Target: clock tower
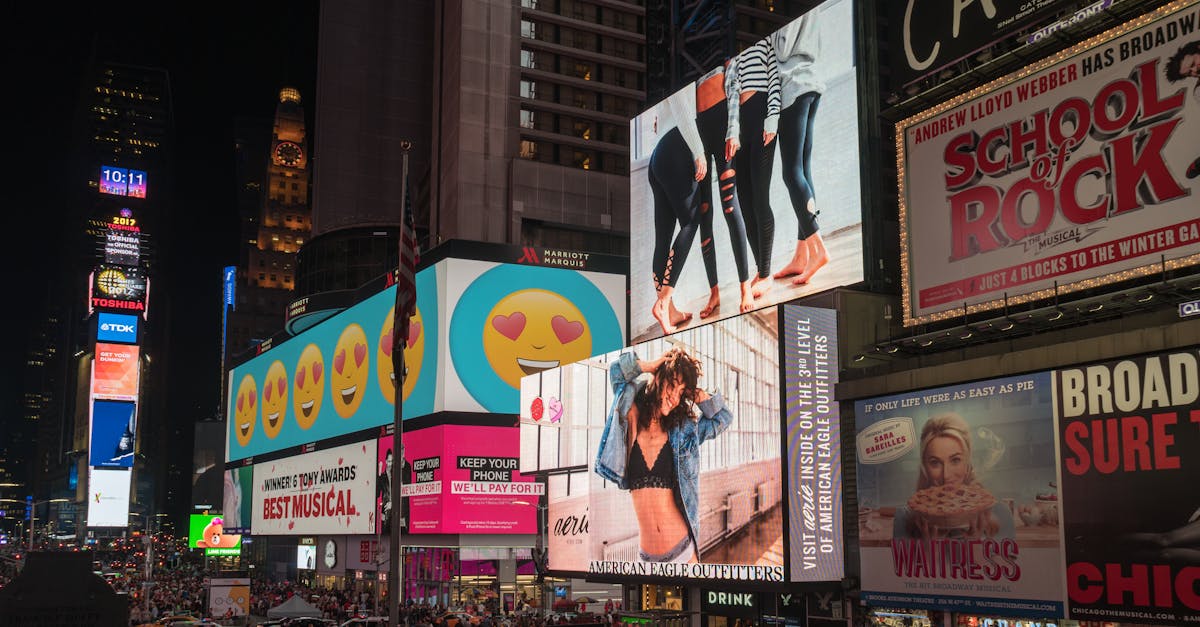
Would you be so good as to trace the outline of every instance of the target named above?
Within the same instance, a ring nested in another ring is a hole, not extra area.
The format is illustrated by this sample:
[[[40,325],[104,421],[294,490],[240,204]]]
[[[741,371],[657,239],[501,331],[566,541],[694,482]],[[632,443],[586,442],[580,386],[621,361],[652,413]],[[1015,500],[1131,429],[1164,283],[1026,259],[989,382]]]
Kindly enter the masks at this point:
[[[227,354],[235,355],[283,328],[285,308],[294,297],[296,269],[296,254],[311,236],[312,216],[310,201],[310,167],[304,111],[299,90],[285,86],[280,90],[269,141],[258,145],[265,150],[265,172],[257,176],[251,175],[258,199],[256,216],[245,212],[244,251],[239,264],[237,302],[229,321]]]

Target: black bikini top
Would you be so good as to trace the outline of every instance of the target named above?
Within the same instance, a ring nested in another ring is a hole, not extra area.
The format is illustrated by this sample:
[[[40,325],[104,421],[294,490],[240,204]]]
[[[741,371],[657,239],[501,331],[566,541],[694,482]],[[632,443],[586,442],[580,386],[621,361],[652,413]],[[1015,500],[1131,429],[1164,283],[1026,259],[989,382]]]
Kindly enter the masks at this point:
[[[648,468],[640,444],[635,440],[631,452],[626,474],[630,491],[645,488],[660,488],[675,489],[678,484],[675,469],[673,450],[669,440],[663,444],[652,466]]]

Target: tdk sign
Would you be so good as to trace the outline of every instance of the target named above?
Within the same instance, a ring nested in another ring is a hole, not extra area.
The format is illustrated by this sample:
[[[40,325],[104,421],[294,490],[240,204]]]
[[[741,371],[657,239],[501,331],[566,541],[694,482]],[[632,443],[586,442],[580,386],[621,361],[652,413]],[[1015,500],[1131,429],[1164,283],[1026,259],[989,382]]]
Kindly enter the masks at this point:
[[[96,341],[109,342],[137,343],[137,332],[138,316],[132,315],[100,312],[98,317]]]

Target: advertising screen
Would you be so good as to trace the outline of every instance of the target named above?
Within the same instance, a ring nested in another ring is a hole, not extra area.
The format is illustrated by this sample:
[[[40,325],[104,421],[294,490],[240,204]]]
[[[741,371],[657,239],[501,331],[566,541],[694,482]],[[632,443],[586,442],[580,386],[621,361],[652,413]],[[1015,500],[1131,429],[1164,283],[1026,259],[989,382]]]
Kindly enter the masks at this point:
[[[296,567],[300,570],[316,570],[316,546],[312,545],[298,545],[296,548]]]
[[[854,45],[853,4],[850,0],[830,0],[810,11],[631,121],[630,341],[645,341],[682,328],[791,300],[800,296],[863,280],[859,122]]]
[[[148,285],[146,278],[139,268],[104,264],[97,267],[93,274],[93,283],[91,287],[91,304],[93,308],[110,309],[141,312],[145,310],[145,301]]]
[[[135,345],[110,344],[97,342],[95,346],[95,358],[93,362],[92,385],[92,396],[114,399],[136,400],[138,394],[139,372],[139,348]]]
[[[1064,596],[1052,389],[1050,373],[1038,373],[856,401],[855,405],[857,434],[859,523],[863,599],[891,607],[955,607],[958,611],[1011,616],[1063,616]]]
[[[411,513],[410,532],[415,533],[535,533],[537,501],[543,492],[542,485],[518,472],[519,429],[512,427],[441,425],[404,433],[405,466],[411,467],[411,482],[404,485],[404,497]]]
[[[1175,2],[1051,58],[991,83],[969,97],[952,100],[897,124],[897,139],[905,324],[909,325],[988,310],[1200,263],[1200,218],[1194,210],[1200,169],[1200,101],[1196,97],[1197,79],[1181,71],[1200,38],[1194,31],[1197,2]]]
[[[103,194],[127,196],[128,190],[128,183],[129,173],[128,169],[109,165],[103,165],[100,170],[99,191]]]
[[[410,325],[403,380],[405,420],[442,411],[517,413],[521,376],[623,346],[624,275],[553,267],[448,259],[417,273],[418,311]],[[390,356],[395,288],[389,288],[233,369],[229,402],[229,460],[237,460],[392,422],[395,387]]]
[[[398,520],[402,531],[407,532],[409,519],[409,500],[403,497],[398,511],[393,507],[391,489],[392,479],[398,476],[403,486],[412,482],[412,468],[404,455],[403,449],[397,450],[394,444],[400,442],[393,435],[378,438],[376,476],[376,519],[379,524],[378,534],[387,535],[390,531],[390,525],[393,520]]]
[[[128,266],[135,266],[139,264],[141,251],[141,236],[136,227],[132,229],[115,225],[110,225],[104,236],[104,263]]]
[[[125,469],[103,469],[89,468],[88,479],[87,527],[127,527],[129,522],[129,510],[131,479],[132,471]]]
[[[375,486],[376,442],[371,440],[256,464],[253,469],[253,487],[252,532],[256,535],[341,534],[372,534],[376,532],[375,511]]]
[[[251,509],[253,502],[253,466],[243,466],[238,468],[229,469],[224,472],[223,497],[223,525],[225,530],[231,533],[248,534],[251,530]]]
[[[210,580],[209,603],[209,616],[224,617],[230,614],[235,617],[249,615],[250,603],[250,578],[214,578]]]
[[[188,547],[194,549],[203,549],[206,555],[240,555],[242,538],[240,534],[226,532],[224,517],[220,514],[191,514],[189,524]]]
[[[89,466],[96,467],[131,468],[134,460],[136,432],[136,403],[129,401],[92,400],[92,406],[90,430]]]
[[[783,305],[784,378],[786,405],[787,452],[790,559],[790,580],[795,581],[840,581],[844,574],[842,519],[843,506],[840,443],[840,410],[833,393],[838,380],[837,311],[830,309]]]
[[[1198,539],[1200,530],[1200,425],[1200,350],[1193,348],[1060,370],[1054,373],[1061,468],[1063,534],[1066,538],[1066,579],[1071,619],[1183,625],[1200,615]]]
[[[145,171],[130,169],[128,172],[128,179],[127,196],[137,198],[145,198],[147,191],[147,175]]]
[[[562,474],[553,474],[548,477],[548,530],[547,557],[550,570],[561,572],[586,573],[588,569],[588,557],[590,549],[590,538],[588,521],[590,476],[585,469]]]
[[[230,382],[229,409],[228,460],[237,460],[393,422],[397,386],[391,361],[395,292],[392,286],[233,369]],[[418,302],[405,354],[408,372],[400,377],[405,417],[419,416],[433,412],[438,358],[438,303],[435,273],[431,267],[417,274]]]
[[[114,342],[136,344],[138,333],[138,316],[132,315],[102,312],[98,313],[96,341],[105,343]]]
[[[780,389],[777,310],[771,309],[683,331],[678,334],[523,379],[521,467],[586,471],[587,489],[551,484],[549,519],[586,527],[583,542],[567,542],[564,536],[554,541],[569,554],[549,556],[552,564],[583,564],[589,576],[784,581]],[[577,494],[587,494],[588,506],[581,507]]]

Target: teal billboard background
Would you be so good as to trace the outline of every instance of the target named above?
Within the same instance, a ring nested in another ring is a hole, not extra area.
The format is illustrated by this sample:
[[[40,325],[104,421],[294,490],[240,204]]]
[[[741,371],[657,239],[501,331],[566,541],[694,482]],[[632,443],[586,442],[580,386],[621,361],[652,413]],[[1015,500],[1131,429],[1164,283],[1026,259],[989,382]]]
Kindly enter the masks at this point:
[[[227,461],[238,460],[391,423],[394,418],[394,402],[387,397],[384,386],[392,373],[390,354],[385,354],[380,340],[390,328],[396,288],[390,287],[231,370],[228,401]],[[434,267],[417,273],[418,310],[412,326],[408,371],[413,386],[403,405],[405,419],[433,413],[438,369],[438,289]]]

